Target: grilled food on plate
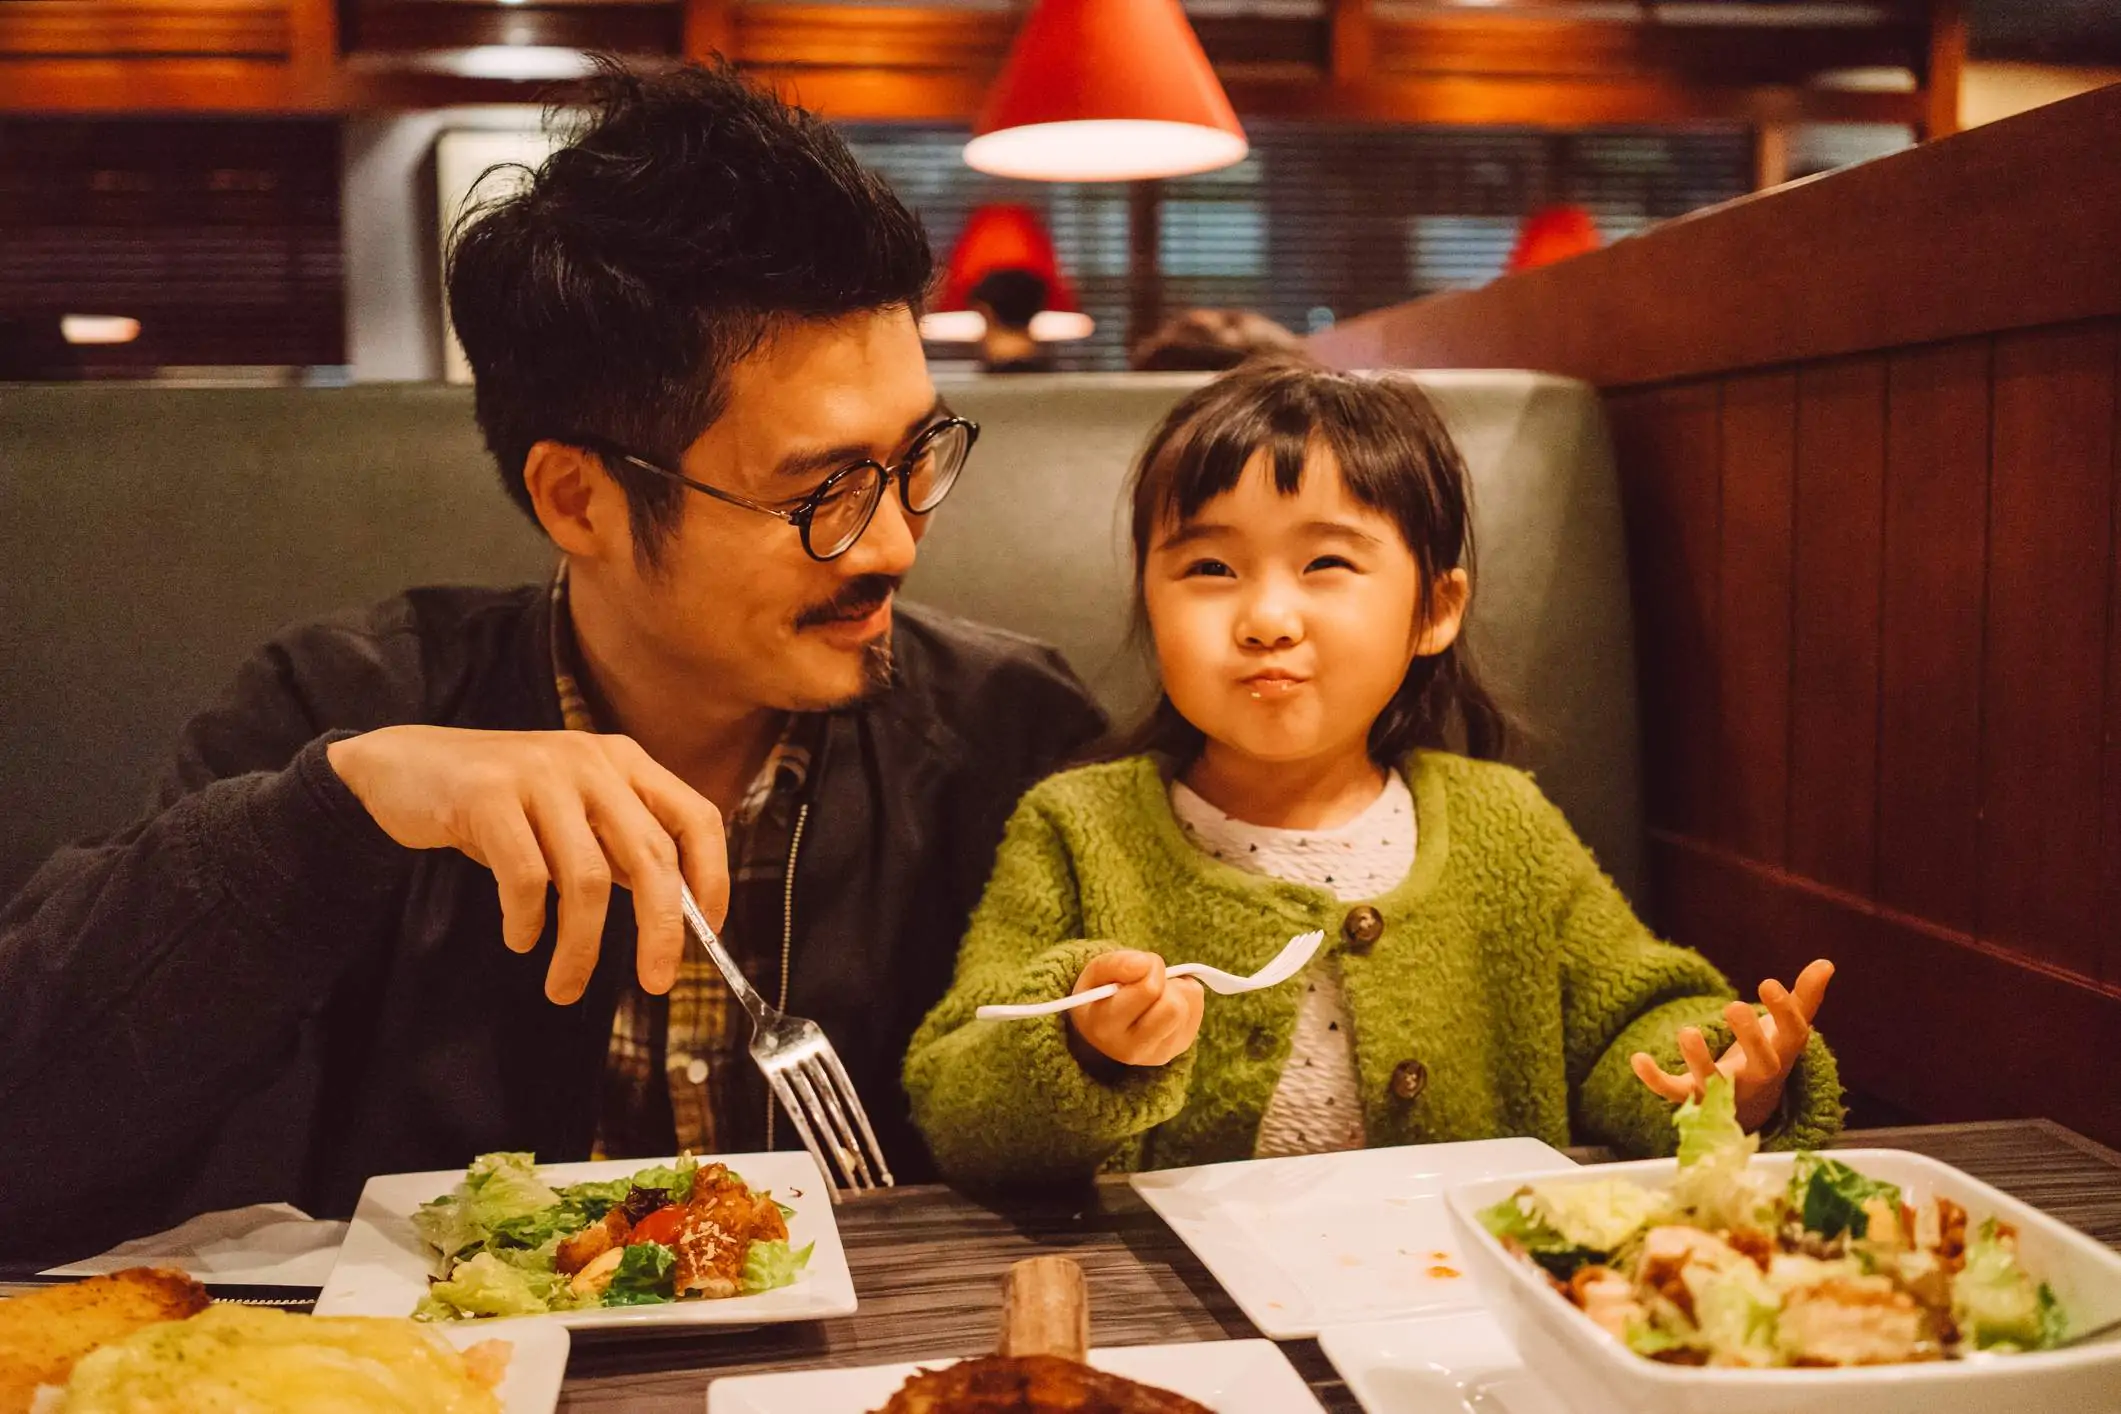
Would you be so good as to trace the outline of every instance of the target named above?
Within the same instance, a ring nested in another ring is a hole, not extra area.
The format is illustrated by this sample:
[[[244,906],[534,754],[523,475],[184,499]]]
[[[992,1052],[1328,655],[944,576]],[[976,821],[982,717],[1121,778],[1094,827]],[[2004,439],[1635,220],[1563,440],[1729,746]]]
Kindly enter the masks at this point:
[[[915,1374],[879,1414],[1212,1414],[1202,1406],[1178,1395],[1095,1369],[1084,1363],[1088,1345],[1087,1287],[1079,1264],[1064,1257],[1039,1257],[1015,1264],[1007,1280],[1001,1353]]]
[[[99,1346],[154,1324],[177,1320],[205,1310],[210,1303],[205,1289],[182,1272],[134,1268],[0,1301],[0,1414],[25,1414],[39,1385],[64,1385],[78,1360]]]

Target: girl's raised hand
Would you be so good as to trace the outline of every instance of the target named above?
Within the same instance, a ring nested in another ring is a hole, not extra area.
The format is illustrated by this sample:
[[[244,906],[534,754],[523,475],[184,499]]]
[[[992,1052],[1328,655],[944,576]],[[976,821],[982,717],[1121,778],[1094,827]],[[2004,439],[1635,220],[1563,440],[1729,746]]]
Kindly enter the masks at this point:
[[[1831,962],[1820,958],[1804,968],[1791,991],[1772,978],[1763,982],[1758,992],[1768,1014],[1763,1018],[1742,1000],[1730,1003],[1724,1014],[1735,1040],[1720,1059],[1713,1059],[1699,1028],[1682,1027],[1678,1038],[1687,1073],[1666,1073],[1650,1055],[1640,1051],[1632,1057],[1632,1067],[1645,1085],[1664,1098],[1676,1103],[1701,1096],[1706,1081],[1719,1072],[1732,1079],[1738,1120],[1748,1132],[1762,1128],[1778,1108],[1787,1078],[1810,1036],[1812,1023],[1835,969]]]
[[[1077,994],[1108,983],[1120,984],[1115,995],[1067,1013],[1067,1020],[1084,1042],[1114,1061],[1131,1066],[1160,1066],[1174,1059],[1193,1044],[1202,1021],[1204,996],[1200,983],[1189,978],[1166,979],[1164,959],[1153,953],[1120,949],[1097,956],[1083,969],[1073,990]]]

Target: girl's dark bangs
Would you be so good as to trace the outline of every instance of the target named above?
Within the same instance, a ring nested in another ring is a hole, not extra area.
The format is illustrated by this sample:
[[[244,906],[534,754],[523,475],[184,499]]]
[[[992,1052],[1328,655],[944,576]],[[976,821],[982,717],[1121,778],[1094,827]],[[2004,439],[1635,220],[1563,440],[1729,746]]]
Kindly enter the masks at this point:
[[[1189,522],[1208,503],[1235,488],[1254,457],[1263,449],[1269,452],[1276,490],[1285,496],[1297,493],[1315,431],[1310,410],[1279,397],[1266,406],[1244,406],[1233,401],[1207,411],[1161,449],[1151,488],[1156,522]]]

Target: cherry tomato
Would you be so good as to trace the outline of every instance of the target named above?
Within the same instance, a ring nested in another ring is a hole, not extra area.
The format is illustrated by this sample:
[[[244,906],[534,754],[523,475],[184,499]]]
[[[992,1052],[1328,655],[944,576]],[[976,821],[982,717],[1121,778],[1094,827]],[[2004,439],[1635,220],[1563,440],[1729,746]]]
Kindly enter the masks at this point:
[[[628,1246],[651,1242],[674,1247],[682,1227],[685,1211],[683,1206],[672,1204],[654,1212],[633,1227],[627,1239]]]

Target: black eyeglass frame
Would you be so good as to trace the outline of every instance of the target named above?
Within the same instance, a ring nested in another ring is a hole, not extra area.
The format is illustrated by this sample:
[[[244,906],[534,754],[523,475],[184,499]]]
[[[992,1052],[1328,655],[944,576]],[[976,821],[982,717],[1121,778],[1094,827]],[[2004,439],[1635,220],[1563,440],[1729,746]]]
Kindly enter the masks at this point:
[[[699,481],[596,438],[569,439],[602,455],[614,457],[635,468],[726,503],[779,519],[797,528],[805,553],[815,560],[827,563],[848,553],[865,534],[891,482],[896,482],[902,504],[909,515],[924,516],[935,511],[953,488],[980,435],[979,425],[966,417],[950,416],[926,427],[915,437],[903,458],[888,467],[870,457],[849,463],[830,474],[792,509],[784,510]],[[865,473],[878,474],[878,489],[844,543],[828,553],[819,553],[812,543],[811,528],[815,516],[834,490],[852,476]],[[940,494],[922,508],[913,505],[910,483],[912,469],[935,440],[948,431],[960,428],[966,432],[964,455]]]

